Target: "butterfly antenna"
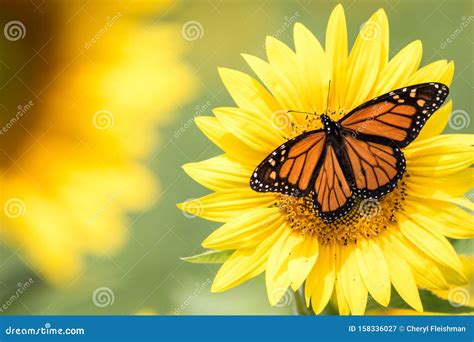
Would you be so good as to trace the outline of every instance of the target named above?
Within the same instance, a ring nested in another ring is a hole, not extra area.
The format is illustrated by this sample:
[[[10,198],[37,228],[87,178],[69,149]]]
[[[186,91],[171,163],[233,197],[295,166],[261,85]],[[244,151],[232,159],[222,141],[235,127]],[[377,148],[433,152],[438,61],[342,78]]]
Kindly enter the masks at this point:
[[[302,111],[288,110],[287,113],[297,113],[310,115],[315,116],[320,116],[319,114],[307,112]]]
[[[325,112],[326,114],[328,113],[329,105],[330,94],[331,86],[331,80],[329,80],[328,90],[327,97],[326,108]]]

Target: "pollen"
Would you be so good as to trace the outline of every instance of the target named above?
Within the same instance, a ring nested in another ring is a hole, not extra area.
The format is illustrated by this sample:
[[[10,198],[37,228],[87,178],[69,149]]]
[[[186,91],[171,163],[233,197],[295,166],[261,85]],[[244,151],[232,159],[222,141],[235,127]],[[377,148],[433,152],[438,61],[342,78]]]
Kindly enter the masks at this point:
[[[304,236],[316,236],[321,244],[336,243],[340,245],[357,244],[358,239],[362,237],[369,238],[374,237],[390,227],[391,223],[396,222],[396,213],[403,209],[406,196],[406,185],[404,177],[392,192],[378,199],[373,198],[357,199],[355,204],[351,211],[346,215],[334,221],[326,221],[319,217],[317,210],[313,208],[313,203],[311,197],[298,198],[284,195],[281,195],[278,204],[281,211],[285,216],[292,230],[300,233]]]

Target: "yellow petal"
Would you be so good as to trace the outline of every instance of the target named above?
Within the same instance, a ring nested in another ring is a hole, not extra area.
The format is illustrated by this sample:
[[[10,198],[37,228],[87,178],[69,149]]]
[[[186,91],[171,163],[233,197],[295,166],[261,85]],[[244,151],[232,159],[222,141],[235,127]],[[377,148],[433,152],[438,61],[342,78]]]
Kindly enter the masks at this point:
[[[316,37],[302,24],[296,23],[294,27],[294,35],[295,45],[298,62],[300,76],[299,81],[303,89],[305,97],[310,100],[311,112],[322,113],[326,110],[327,93],[329,81],[328,64],[325,52]]]
[[[454,75],[454,68],[455,70],[454,62],[452,61],[450,61],[447,66],[447,70],[443,73],[439,80],[439,82],[447,85],[451,85]]]
[[[288,259],[293,248],[304,239],[300,233],[294,233],[288,226],[287,230],[273,247],[268,258],[265,280],[269,301],[272,306],[277,304],[287,289],[290,283],[288,272]]]
[[[410,216],[417,224],[429,227],[440,234],[451,238],[460,239],[465,239],[474,238],[474,227],[473,216],[461,208],[456,205],[443,203],[443,202],[424,199],[418,202],[407,198],[405,204],[410,212]]]
[[[280,74],[268,63],[258,57],[242,54],[244,58],[254,72],[270,91],[273,95],[278,103],[279,109],[272,113],[271,122],[277,122],[276,117],[284,115],[287,110],[297,110],[304,111],[309,108],[303,107],[298,100],[300,96],[293,84],[284,76]],[[295,116],[295,120],[300,120],[295,122],[299,123],[301,121],[301,116]]]
[[[249,211],[226,223],[209,235],[202,244],[202,246],[209,249],[222,250],[250,248],[259,243],[266,238],[282,225],[284,217],[283,217],[278,207],[271,208],[262,208]]]
[[[282,42],[271,36],[267,36],[266,41],[266,51],[269,63],[275,75],[277,75],[280,81],[287,83],[291,92],[285,95],[287,101],[291,101],[294,107],[290,107],[290,109],[303,110],[310,110],[309,103],[305,97],[301,87],[301,83],[297,72],[298,68],[298,61],[295,52]],[[290,95],[294,97],[290,100]]]
[[[306,303],[308,306],[311,299],[312,309],[317,315],[325,308],[329,301],[333,292],[335,280],[335,261],[334,246],[332,245],[321,245],[316,263],[309,275],[305,284],[305,295]]]
[[[421,41],[417,40],[404,47],[397,55],[396,54],[382,70],[375,84],[374,88],[370,97],[373,98],[389,92],[393,90],[407,85],[407,80],[418,68],[421,60],[422,52],[422,46]]]
[[[349,305],[352,315],[360,315],[364,314],[367,302],[368,295],[367,290],[361,278],[357,261],[357,256],[353,245],[348,245],[341,249],[345,261],[342,266],[342,269],[340,274],[342,282],[342,287],[346,299]]]
[[[244,73],[226,68],[219,68],[219,73],[227,89],[238,107],[256,113],[260,113],[270,118],[272,114],[280,108],[274,99],[257,80]]]
[[[379,10],[366,22],[359,33],[349,56],[344,88],[345,90],[345,98],[343,108],[347,111],[353,109],[368,99],[383,64],[383,60],[385,51],[383,39],[387,24],[388,25],[386,16],[384,10]]]
[[[428,175],[436,177],[440,177],[445,176],[459,172],[469,167],[474,161],[473,135],[465,134],[447,134],[415,142],[403,151],[407,161],[407,168],[412,176],[424,176]]]
[[[469,279],[469,283],[464,287],[460,287],[456,285],[450,287],[450,289],[442,291],[437,290],[431,291],[437,296],[446,300],[450,300],[460,305],[465,305],[469,306],[474,307],[474,299],[472,295],[472,288],[474,285],[474,255],[461,255],[460,257],[463,264],[465,273]]]
[[[413,161],[413,159],[407,160],[407,168],[411,174],[416,176],[429,174],[436,177],[447,176],[461,171],[472,165],[474,161],[474,155],[470,152],[461,153],[446,155],[436,155],[419,157]]]
[[[224,263],[219,270],[212,285],[211,292],[222,292],[238,285],[262,273],[265,269],[270,249],[280,237],[287,226],[282,226],[263,242],[252,248],[248,249],[241,249],[234,252]]]
[[[421,287],[435,289],[445,289],[449,287],[443,275],[434,261],[423,253],[414,245],[403,236],[399,230],[398,232],[396,227],[392,226],[391,228],[390,237],[391,243],[399,258],[404,258],[411,268],[417,284]]]
[[[233,159],[244,165],[247,165],[254,168],[266,157],[267,153],[263,153],[260,151],[256,151],[247,146],[243,142],[233,135],[229,133],[218,119],[214,117],[197,117],[195,121],[200,130],[205,134],[207,138],[229,155]]]
[[[438,192],[441,192],[444,196],[455,197],[463,196],[467,192],[474,187],[474,169],[469,168],[445,177],[432,177],[428,174],[427,177],[415,176],[410,176],[406,181],[406,183],[409,188],[413,187],[416,191],[420,191],[429,196]]]
[[[330,71],[331,87],[329,97],[329,111],[334,112],[343,107],[345,93],[343,88],[344,84],[344,78],[346,73],[348,54],[348,44],[346,22],[343,8],[341,4],[338,4],[332,12],[327,26],[326,39],[326,53],[328,62],[330,66]]]
[[[338,249],[335,254],[336,271],[335,286],[335,290],[332,295],[335,297],[340,315],[350,315],[350,307],[347,299],[345,293],[344,287],[346,286],[344,280],[343,272],[344,272],[343,266],[344,266],[345,259],[341,252],[341,249]]]
[[[307,277],[314,265],[318,256],[319,250],[319,246],[318,241],[316,237],[306,236],[299,244],[294,247],[289,258],[288,265],[288,271],[290,280],[290,284],[294,291],[298,290]]]
[[[378,239],[380,243],[379,244],[385,257],[390,275],[391,282],[398,293],[404,301],[417,311],[423,311],[423,309],[416,282],[409,265],[407,263],[403,257],[400,257],[400,255],[396,248],[388,239],[382,237]]]
[[[454,269],[450,267],[447,267],[438,263],[438,266],[440,270],[445,278],[447,282],[450,287],[455,286],[465,286],[467,283],[467,278],[465,273],[464,272],[464,267],[462,273],[460,273],[456,270],[452,270]]]
[[[415,142],[410,145],[404,150],[404,154],[408,160],[415,157],[437,155],[454,154],[462,152],[468,152],[473,153],[474,149],[472,145],[474,145],[474,135],[470,134],[444,134],[420,141]]]
[[[407,84],[412,85],[423,83],[434,82],[440,82],[445,84],[449,86],[451,82],[453,71],[454,73],[454,65],[452,62],[448,64],[446,60],[439,60],[425,66],[417,71],[417,72],[408,79]]]
[[[225,128],[229,132],[255,151],[259,151],[263,154],[267,154],[286,141],[281,133],[277,125],[272,125],[267,121],[259,119],[258,115],[243,110],[239,108],[217,108],[212,111]]]
[[[454,204],[463,207],[469,210],[474,210],[474,203],[464,197],[464,194],[473,187],[474,179],[474,169],[470,168],[444,177],[423,177],[417,176],[408,178],[406,184],[406,194],[408,194],[410,198],[421,203],[421,204],[427,200],[433,200],[450,203],[445,205]]]
[[[247,188],[249,185],[249,180],[254,168],[252,168],[243,166],[243,165],[229,158],[227,155],[223,154],[200,162],[190,163],[183,165],[183,168],[186,173],[197,182],[206,187],[214,191],[225,190],[232,188]]]
[[[390,295],[391,291],[389,270],[388,269],[383,253],[375,242],[369,239],[359,239],[356,249],[355,247],[359,269],[364,283],[372,297],[379,303],[384,306],[388,305],[390,301]]]
[[[461,262],[453,247],[445,237],[426,227],[417,224],[404,215],[400,215],[398,218],[399,226],[400,230],[405,237],[427,255],[438,263],[457,272],[462,278],[463,272],[463,267]]]
[[[447,104],[434,113],[427,122],[414,142],[421,140],[426,139],[440,135],[444,130],[448,122],[450,115],[452,111],[452,99]]]
[[[276,200],[276,195],[269,193],[259,193],[255,192],[249,188],[245,189],[235,189],[215,192],[197,199],[190,199],[177,205],[177,207],[192,216],[198,216],[213,221],[222,222],[226,222],[250,210],[258,208],[265,208],[274,204]]]

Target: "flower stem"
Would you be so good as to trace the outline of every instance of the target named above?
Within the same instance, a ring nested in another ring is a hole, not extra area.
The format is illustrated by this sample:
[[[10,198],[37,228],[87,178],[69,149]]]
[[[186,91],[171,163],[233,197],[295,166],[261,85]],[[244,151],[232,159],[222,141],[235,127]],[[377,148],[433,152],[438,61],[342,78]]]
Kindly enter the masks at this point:
[[[294,313],[297,315],[314,315],[314,313],[311,308],[306,306],[304,294],[304,286],[302,286],[298,291],[294,292],[293,291],[294,305]]]

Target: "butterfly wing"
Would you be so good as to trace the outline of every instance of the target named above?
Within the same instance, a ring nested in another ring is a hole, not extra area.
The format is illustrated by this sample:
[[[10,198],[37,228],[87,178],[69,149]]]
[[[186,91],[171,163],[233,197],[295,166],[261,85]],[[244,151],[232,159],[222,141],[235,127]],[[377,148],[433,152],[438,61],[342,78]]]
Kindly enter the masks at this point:
[[[360,196],[378,198],[392,191],[405,172],[405,159],[400,149],[411,143],[417,136],[429,117],[442,105],[448,94],[448,87],[439,83],[427,83],[399,89],[374,99],[353,110],[339,121],[342,128],[342,137],[345,148],[346,159],[354,178],[354,191]]]
[[[325,147],[326,141],[326,134],[321,130],[317,130],[304,133],[286,142],[273,151],[267,158],[265,158],[255,170],[250,180],[250,185],[253,190],[260,192],[276,192],[297,197],[302,197],[308,195],[312,190],[312,186]]]
[[[352,136],[365,141],[370,141],[381,144],[401,148],[405,147],[413,141],[418,135],[429,117],[444,103],[449,91],[446,85],[439,83],[425,83],[395,90],[365,103],[352,111],[342,118],[339,122],[345,132],[352,135]]]
[[[323,161],[315,181],[313,196],[313,206],[318,210],[320,218],[332,220],[336,219],[348,213],[352,208],[355,202],[355,197],[350,185],[353,182],[352,177],[347,171],[347,167],[344,167],[344,159],[341,158],[341,153],[343,153],[343,147],[336,148],[331,144],[327,144]],[[346,168],[346,172],[342,171]]]
[[[378,198],[392,191],[405,172],[405,160],[403,154],[398,147],[360,140],[349,135],[344,137],[343,136],[347,161],[354,180],[354,189],[357,194],[364,197]]]
[[[305,133],[281,145],[266,158],[262,162],[255,170],[250,180],[250,185],[253,190],[260,192],[278,192],[289,196],[301,197],[312,195],[314,207],[322,218],[333,219],[346,214],[352,207],[354,203],[354,195],[349,185],[350,181],[345,174],[339,159],[337,149],[328,143],[328,137],[322,129]]]

